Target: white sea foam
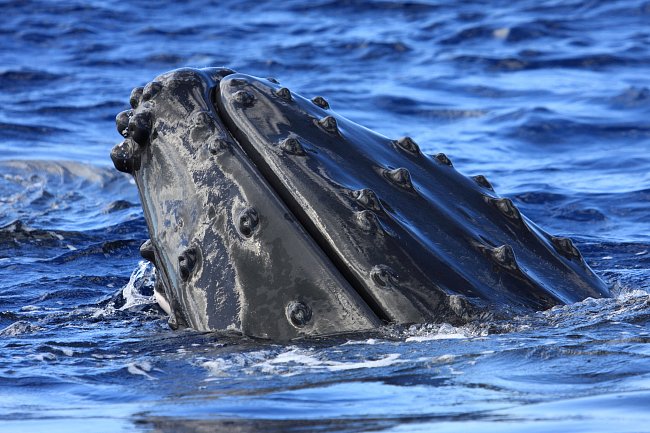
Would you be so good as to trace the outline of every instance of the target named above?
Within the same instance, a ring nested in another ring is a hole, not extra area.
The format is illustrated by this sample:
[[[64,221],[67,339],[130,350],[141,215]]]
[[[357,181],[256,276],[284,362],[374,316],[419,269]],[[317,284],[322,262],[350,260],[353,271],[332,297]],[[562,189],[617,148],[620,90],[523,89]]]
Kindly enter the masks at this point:
[[[122,289],[122,295],[125,302],[118,310],[122,311],[137,306],[157,303],[154,295],[148,296],[143,294],[145,286],[152,286],[155,282],[155,267],[150,263],[144,260],[139,262],[136,268],[132,273],[128,283]],[[114,303],[110,302],[109,304],[101,308],[97,308],[92,314],[92,318],[96,318],[113,315],[116,310]]]
[[[155,380],[155,378],[148,373],[152,370],[151,364],[147,361],[142,361],[140,362],[133,362],[126,365],[127,370],[130,374],[143,376],[151,380]]]
[[[37,360],[45,362],[49,361],[53,361],[57,359],[56,355],[52,353],[48,352],[43,352],[45,353],[40,353],[33,355],[33,358]]]
[[[462,327],[455,327],[446,323],[441,324],[436,324],[414,325],[408,328],[406,342],[419,342],[435,340],[456,339],[465,339],[477,336],[466,328]]]
[[[322,359],[322,355],[312,350],[297,348],[283,352],[272,358],[257,364],[255,366],[263,371],[271,373],[280,373],[286,375],[291,375],[300,373],[306,370],[311,371],[340,371],[382,367],[389,366],[403,361],[399,360],[400,355],[395,353],[387,354],[379,359],[364,359],[356,361],[339,361],[327,359]]]
[[[468,337],[462,333],[452,333],[448,334],[435,334],[418,336],[414,336],[406,338],[405,342],[419,342],[435,340],[454,339],[467,339]]]
[[[370,338],[366,340],[350,340],[342,344],[343,345],[374,345],[379,343],[383,340],[379,340],[374,338]]]
[[[153,284],[155,276],[155,268],[147,261],[140,261],[137,268],[132,273],[129,281],[122,291],[122,294],[125,300],[125,304],[119,310],[125,310],[137,306],[155,303],[156,301],[154,296],[147,296],[142,294],[142,288],[146,285]]]
[[[224,377],[229,375],[228,371],[232,367],[232,363],[224,359],[220,358],[215,359],[210,361],[206,361],[201,364],[202,367],[206,368],[211,376]]]
[[[448,363],[453,361],[456,359],[456,355],[450,354],[445,354],[434,358],[434,361],[440,363]]]
[[[255,374],[263,373],[276,375],[289,376],[298,374],[331,371],[331,372],[384,367],[404,362],[397,353],[387,354],[377,359],[364,359],[345,361],[331,360],[323,356],[329,352],[318,352],[312,349],[304,349],[294,347],[279,353],[273,353],[269,351],[263,351],[241,354],[227,358],[218,358],[205,361],[200,364],[212,377],[220,377],[229,376],[234,368],[238,373]]]

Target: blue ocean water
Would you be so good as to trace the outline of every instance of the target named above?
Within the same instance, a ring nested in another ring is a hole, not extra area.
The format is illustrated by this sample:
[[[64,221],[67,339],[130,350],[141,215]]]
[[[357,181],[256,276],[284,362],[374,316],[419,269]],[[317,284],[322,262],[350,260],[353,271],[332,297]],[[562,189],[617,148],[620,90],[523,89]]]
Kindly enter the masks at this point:
[[[650,73],[650,1],[527,0],[446,2],[442,1],[149,1],[145,2],[0,0],[0,369],[0,432],[208,432],[397,432],[496,431],[650,432]],[[386,328],[372,334],[278,344],[225,335],[169,330],[163,313],[152,303],[152,268],[139,259],[138,246],[148,237],[134,182],[114,170],[107,154],[118,139],[113,116],[127,107],[130,89],[178,66],[222,66],[263,77],[274,76],[301,95],[325,95],[335,111],[390,137],[412,135],[427,153],[446,152],[463,174],[486,174],[500,194],[511,198],[525,214],[549,232],[572,237],[598,275],[612,287],[614,299],[591,300],[503,322],[479,323],[457,328],[444,324]]]

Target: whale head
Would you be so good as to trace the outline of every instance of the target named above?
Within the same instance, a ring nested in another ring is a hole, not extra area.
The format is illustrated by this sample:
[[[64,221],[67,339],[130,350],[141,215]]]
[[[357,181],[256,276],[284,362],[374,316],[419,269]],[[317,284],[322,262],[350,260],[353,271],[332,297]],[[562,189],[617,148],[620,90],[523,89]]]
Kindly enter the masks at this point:
[[[170,323],[202,330],[236,329],[249,336],[278,339],[368,330],[385,323],[445,322],[456,324],[487,317],[504,317],[609,294],[603,282],[594,274],[570,239],[547,234],[521,213],[510,199],[498,196],[485,176],[465,177],[445,154],[426,155],[412,138],[389,139],[338,115],[323,97],[304,98],[273,80],[254,77],[223,68],[184,69],[167,72],[131,94],[131,108],[116,116],[117,129],[125,139],[112,150],[111,157],[118,170],[132,174],[139,191],[150,238],[141,248],[142,255],[157,266],[157,295],[170,314]]]

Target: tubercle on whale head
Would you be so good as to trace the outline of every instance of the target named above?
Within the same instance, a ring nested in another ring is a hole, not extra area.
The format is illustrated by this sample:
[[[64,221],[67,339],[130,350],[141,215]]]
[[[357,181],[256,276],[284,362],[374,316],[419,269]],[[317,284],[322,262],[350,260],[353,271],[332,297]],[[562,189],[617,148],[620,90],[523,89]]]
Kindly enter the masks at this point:
[[[415,156],[421,156],[420,146],[410,137],[406,136],[398,139],[392,142],[397,146],[403,150]]]
[[[156,265],[161,297],[171,312],[170,326],[185,325],[201,330],[236,328],[247,335],[278,340],[372,329],[385,322],[408,323],[430,321],[462,323],[482,317],[530,311],[591,296],[608,296],[608,290],[589,268],[570,239],[547,236],[522,215],[510,199],[498,197],[484,175],[467,178],[456,171],[447,155],[427,156],[410,136],[391,140],[359,126],[335,113],[321,95],[309,100],[272,79],[261,79],[222,68],[195,69],[185,68],[164,74],[130,94],[131,107],[116,116],[116,127],[124,139],[110,154],[117,169],[135,176],[151,240],[141,248],[141,254]]]

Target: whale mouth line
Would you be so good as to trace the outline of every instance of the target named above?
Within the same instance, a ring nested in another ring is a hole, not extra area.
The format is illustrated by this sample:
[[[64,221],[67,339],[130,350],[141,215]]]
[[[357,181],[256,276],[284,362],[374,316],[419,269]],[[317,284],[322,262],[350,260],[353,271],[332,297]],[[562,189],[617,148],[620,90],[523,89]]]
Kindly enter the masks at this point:
[[[229,114],[225,106],[225,102],[221,97],[221,86],[216,86],[212,94],[212,104],[216,114],[223,123],[226,132],[232,137],[236,144],[253,162],[257,170],[287,208],[295,219],[314,241],[329,260],[329,262],[352,287],[375,315],[384,323],[388,323],[392,320],[381,308],[350,269],[349,265],[339,258],[329,246],[324,234],[318,228],[293,196],[283,186],[281,181],[264,158],[251,142],[251,137],[246,134],[244,130],[237,128],[233,119]],[[288,146],[282,149],[289,154],[298,155],[305,152]],[[268,84],[271,89],[286,89],[271,81]],[[282,146],[283,142],[276,145]]]
[[[245,335],[279,340],[368,330],[386,323],[446,322],[455,325],[491,318],[505,318],[587,298],[609,296],[609,290],[588,266],[571,239],[549,235],[523,215],[511,200],[499,196],[484,175],[463,176],[445,154],[426,156],[409,136],[391,140],[338,115],[322,96],[307,99],[272,80],[240,74],[226,68],[181,69],[162,74],[144,87],[133,89],[130,100],[132,108],[117,115],[115,124],[124,138],[110,153],[116,169],[134,175],[151,239],[141,246],[141,255],[157,267],[156,291],[166,302],[171,327],[187,326],[200,330],[238,329]]]

